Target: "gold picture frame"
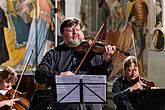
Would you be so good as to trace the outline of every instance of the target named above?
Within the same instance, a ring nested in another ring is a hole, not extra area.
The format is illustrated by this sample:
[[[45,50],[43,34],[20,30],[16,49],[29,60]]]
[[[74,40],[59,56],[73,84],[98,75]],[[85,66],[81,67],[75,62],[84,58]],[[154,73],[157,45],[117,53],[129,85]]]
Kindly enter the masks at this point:
[[[153,44],[154,48],[158,51],[160,51],[164,50],[165,39],[163,30],[161,28],[157,28],[157,30],[156,28],[153,34]]]

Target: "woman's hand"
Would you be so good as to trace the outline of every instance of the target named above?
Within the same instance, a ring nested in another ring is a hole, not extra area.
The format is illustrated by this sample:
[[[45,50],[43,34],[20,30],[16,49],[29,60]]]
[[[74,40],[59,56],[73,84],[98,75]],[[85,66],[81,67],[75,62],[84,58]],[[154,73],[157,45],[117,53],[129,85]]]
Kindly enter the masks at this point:
[[[0,107],[2,107],[6,105],[12,107],[15,105],[15,101],[19,100],[17,99],[12,99],[10,100],[4,100],[0,101]]]

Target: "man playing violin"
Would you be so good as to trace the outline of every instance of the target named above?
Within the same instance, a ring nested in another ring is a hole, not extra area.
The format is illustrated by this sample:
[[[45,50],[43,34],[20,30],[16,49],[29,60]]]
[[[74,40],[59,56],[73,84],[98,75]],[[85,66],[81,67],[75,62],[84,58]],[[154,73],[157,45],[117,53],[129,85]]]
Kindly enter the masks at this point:
[[[15,103],[16,99],[8,99],[8,97],[5,98],[5,96],[8,91],[8,90],[12,89],[12,87],[16,81],[17,79],[17,74],[13,68],[9,67],[4,67],[0,69],[0,110],[8,110],[7,108],[13,107]]]
[[[61,42],[58,46],[54,48],[49,50],[45,55],[40,63],[36,68],[35,77],[37,81],[38,82],[42,84],[46,83],[48,84],[52,83],[52,78],[53,80],[55,75],[67,76],[78,75],[105,75],[109,76],[113,68],[112,59],[112,57],[116,49],[116,47],[115,46],[107,45],[105,47],[105,52],[102,54],[97,54],[93,52],[89,52],[87,56],[82,64],[80,68],[77,72],[75,72],[78,66],[84,57],[85,53],[80,53],[74,48],[80,45],[82,40],[84,40],[84,34],[83,34],[81,26],[82,26],[81,20],[77,18],[73,17],[70,17],[63,20],[60,26],[60,30],[63,40],[62,44]],[[55,85],[52,85],[51,90],[51,105],[53,110],[102,110],[102,105],[100,104],[57,104],[55,101],[56,97],[55,94]]]
[[[138,64],[137,59],[133,56],[129,56],[124,60],[123,65],[123,72],[125,73],[115,79],[113,82],[112,89],[112,94],[113,102],[116,104],[117,108],[116,110],[140,110],[140,106],[138,106],[139,102],[139,98],[137,92],[144,89],[152,89],[156,85],[152,84],[151,87],[147,85],[152,82],[147,81],[142,78],[141,79],[139,75]]]

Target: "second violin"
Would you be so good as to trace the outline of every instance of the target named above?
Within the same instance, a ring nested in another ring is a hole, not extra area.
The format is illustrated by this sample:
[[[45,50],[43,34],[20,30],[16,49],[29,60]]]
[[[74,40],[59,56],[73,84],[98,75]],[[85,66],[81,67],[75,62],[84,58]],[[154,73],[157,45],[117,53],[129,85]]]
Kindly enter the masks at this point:
[[[28,109],[30,106],[30,102],[25,98],[24,97],[22,93],[17,91],[14,99],[15,103],[12,108],[12,109],[21,110],[28,110]],[[0,95],[0,101],[5,100],[11,100],[13,97],[13,95],[15,91],[14,89],[10,89],[5,95]],[[7,107],[7,106],[4,108],[9,108],[11,107]]]
[[[134,85],[135,84],[140,81],[145,85],[141,85],[143,86],[143,90],[150,89],[152,89],[152,87],[156,87],[156,84],[154,82],[150,81],[147,80],[141,77],[137,77],[137,78],[133,80],[130,82],[130,86]],[[135,92],[139,92],[141,90],[135,90],[137,91],[133,91]]]
[[[0,73],[0,91],[1,89],[0,98],[0,104],[1,102],[0,110],[2,109],[5,110],[14,110],[12,109],[21,110],[28,110],[29,106],[30,106],[30,102],[26,99],[23,97],[22,93],[19,92],[13,89],[12,88],[12,87],[15,83],[17,80],[17,74],[13,68],[9,67],[2,67]]]

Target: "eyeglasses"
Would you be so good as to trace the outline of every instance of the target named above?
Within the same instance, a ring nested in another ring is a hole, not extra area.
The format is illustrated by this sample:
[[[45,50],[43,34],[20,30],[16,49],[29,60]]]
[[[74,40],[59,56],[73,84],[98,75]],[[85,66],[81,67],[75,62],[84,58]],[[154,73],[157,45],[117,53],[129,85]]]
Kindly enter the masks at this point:
[[[72,33],[70,32],[74,32],[77,31],[75,32],[81,31],[81,27],[79,25],[75,25],[71,27],[66,27],[68,28],[63,30],[68,32]]]

